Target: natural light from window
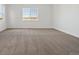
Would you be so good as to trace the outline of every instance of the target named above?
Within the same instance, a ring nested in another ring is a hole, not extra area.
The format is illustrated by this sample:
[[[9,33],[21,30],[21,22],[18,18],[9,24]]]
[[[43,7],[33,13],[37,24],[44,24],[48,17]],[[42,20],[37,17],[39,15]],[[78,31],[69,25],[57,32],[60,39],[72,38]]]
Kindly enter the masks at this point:
[[[0,20],[4,19],[3,18],[4,11],[3,6],[4,5],[0,5]]]
[[[23,8],[22,12],[23,10],[23,20],[34,21],[38,21],[38,8]]]

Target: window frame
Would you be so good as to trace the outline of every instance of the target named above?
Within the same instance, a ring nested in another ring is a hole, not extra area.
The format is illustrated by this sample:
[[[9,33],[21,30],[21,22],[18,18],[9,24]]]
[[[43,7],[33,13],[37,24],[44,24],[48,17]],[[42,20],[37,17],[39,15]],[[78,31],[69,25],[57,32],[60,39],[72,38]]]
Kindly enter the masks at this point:
[[[25,20],[30,21],[38,21],[39,20],[38,17],[38,8],[22,8],[22,13],[23,13],[22,15],[24,22]],[[26,12],[26,13],[24,12],[28,10],[30,12]],[[35,14],[31,14],[34,13],[35,12]],[[24,11],[24,9],[25,9],[25,10]],[[33,12],[32,13],[32,11],[33,11]],[[30,15],[27,15],[28,14]]]

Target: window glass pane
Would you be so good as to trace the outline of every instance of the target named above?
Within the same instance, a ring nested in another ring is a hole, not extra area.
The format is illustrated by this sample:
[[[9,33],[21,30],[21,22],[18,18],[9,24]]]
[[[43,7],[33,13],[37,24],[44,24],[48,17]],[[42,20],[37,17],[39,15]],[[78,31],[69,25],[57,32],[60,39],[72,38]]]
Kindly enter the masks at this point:
[[[38,18],[38,9],[36,8],[23,8],[23,20],[37,20]]]
[[[2,5],[0,5],[0,20],[3,19],[4,13],[4,6]]]
[[[30,16],[37,16],[37,8],[31,8],[30,11],[31,15],[30,13]]]
[[[23,16],[30,16],[30,8],[23,8]]]

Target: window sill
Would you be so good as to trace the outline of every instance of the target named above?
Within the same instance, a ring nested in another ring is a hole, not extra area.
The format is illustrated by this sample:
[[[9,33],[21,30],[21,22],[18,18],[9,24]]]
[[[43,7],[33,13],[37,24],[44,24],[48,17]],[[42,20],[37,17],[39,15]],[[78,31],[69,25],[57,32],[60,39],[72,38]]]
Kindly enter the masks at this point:
[[[23,21],[38,21],[39,20],[38,17],[23,17]]]

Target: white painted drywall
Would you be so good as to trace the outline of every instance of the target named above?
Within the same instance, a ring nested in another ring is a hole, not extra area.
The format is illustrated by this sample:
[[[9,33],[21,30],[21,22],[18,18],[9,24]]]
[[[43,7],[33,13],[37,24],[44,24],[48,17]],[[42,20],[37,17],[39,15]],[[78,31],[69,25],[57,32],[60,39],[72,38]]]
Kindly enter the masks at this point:
[[[4,14],[3,20],[0,20],[0,31],[2,31],[6,29],[6,25],[5,16]],[[0,12],[4,12],[5,14],[5,5],[1,5],[0,3]]]
[[[49,5],[39,5],[35,4],[37,5],[31,4],[27,5],[29,4],[23,4],[25,5],[21,4],[18,5],[16,4],[17,5],[13,4],[11,5],[6,5],[6,16],[8,28],[54,28],[67,33],[73,35],[77,37],[79,37],[79,25],[78,27],[79,23],[79,5],[67,5],[69,4],[64,5],[62,4],[63,5],[59,4],[61,5],[57,4],[59,5],[55,4],[51,5],[53,6]],[[22,21],[22,8],[38,8],[39,10],[39,21]]]
[[[76,4],[72,5],[67,5],[69,4],[63,5],[64,4],[60,5],[52,5],[52,27],[59,30],[69,34],[73,35],[77,37],[79,37],[79,5],[74,5]]]
[[[8,28],[51,28],[51,23],[50,25],[51,19],[51,9],[50,5],[45,4],[47,5],[33,4],[10,4],[12,5],[8,4],[10,5],[6,5],[6,15],[7,13],[6,17],[8,26]],[[23,21],[22,18],[22,8],[38,8],[38,12],[39,14],[38,13],[39,17],[39,21]]]

